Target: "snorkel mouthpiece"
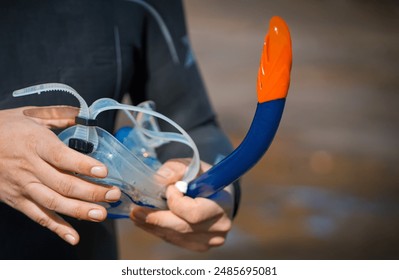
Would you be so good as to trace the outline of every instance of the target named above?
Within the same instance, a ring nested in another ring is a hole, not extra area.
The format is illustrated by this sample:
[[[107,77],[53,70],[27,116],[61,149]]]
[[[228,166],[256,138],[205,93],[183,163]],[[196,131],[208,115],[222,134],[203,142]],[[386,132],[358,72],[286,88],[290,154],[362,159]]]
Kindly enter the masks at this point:
[[[242,143],[227,157],[197,178],[189,183],[186,195],[193,197],[208,197],[224,188],[235,181],[243,175],[259,161],[268,149],[277,131],[283,112],[290,81],[290,74],[292,62],[292,50],[290,34],[287,24],[279,17],[275,16],[270,21],[268,34],[265,36],[258,74],[257,81],[257,88],[258,102],[254,118],[247,134]]]

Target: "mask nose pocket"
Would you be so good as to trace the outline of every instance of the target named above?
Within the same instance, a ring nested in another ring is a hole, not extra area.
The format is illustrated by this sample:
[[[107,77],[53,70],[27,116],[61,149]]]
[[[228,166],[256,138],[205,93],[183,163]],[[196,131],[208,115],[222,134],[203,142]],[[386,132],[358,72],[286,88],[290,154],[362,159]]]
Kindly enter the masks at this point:
[[[109,217],[114,218],[119,218],[128,217],[132,207],[132,204],[154,208],[162,209],[166,209],[167,207],[164,197],[166,186],[166,180],[153,169],[148,166],[108,132],[99,127],[95,127],[98,137],[98,146],[93,152],[88,155],[100,161],[106,165],[108,169],[108,174],[106,178],[96,178],[79,175],[78,176],[95,183],[111,186],[116,186],[120,188],[122,193],[121,199],[115,203],[102,203],[107,210]],[[59,137],[66,145],[74,134],[75,126],[63,131]]]

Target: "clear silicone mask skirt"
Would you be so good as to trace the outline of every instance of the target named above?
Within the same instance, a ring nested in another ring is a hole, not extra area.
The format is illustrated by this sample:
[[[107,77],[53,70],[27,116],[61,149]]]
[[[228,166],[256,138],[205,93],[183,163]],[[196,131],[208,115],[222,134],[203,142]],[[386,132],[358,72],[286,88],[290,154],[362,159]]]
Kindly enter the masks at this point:
[[[121,104],[112,99],[104,98],[97,100],[89,107],[81,96],[72,88],[64,84],[50,83],[30,87],[18,90],[13,93],[15,97],[45,92],[50,92],[54,93],[65,92],[72,94],[79,100],[80,106],[79,114],[76,119],[78,124],[64,130],[58,136],[65,144],[98,160],[106,165],[108,169],[108,174],[106,178],[95,178],[76,174],[89,181],[104,185],[120,187],[122,194],[121,199],[114,203],[100,203],[106,207],[109,218],[117,218],[128,217],[133,206],[137,205],[162,209],[167,209],[165,194],[167,180],[156,171],[162,166],[157,157],[156,148],[170,142],[178,142],[189,146],[193,152],[193,157],[182,180],[187,183],[193,180],[199,172],[200,164],[199,154],[196,145],[189,135],[177,124],[166,116],[154,111],[154,103],[150,101],[144,102],[137,106]],[[100,113],[109,110],[122,110],[132,123],[132,128],[123,128],[118,131],[117,138],[105,130],[96,125],[96,118]],[[179,132],[164,132],[159,129],[157,119],[161,119],[174,127]]]

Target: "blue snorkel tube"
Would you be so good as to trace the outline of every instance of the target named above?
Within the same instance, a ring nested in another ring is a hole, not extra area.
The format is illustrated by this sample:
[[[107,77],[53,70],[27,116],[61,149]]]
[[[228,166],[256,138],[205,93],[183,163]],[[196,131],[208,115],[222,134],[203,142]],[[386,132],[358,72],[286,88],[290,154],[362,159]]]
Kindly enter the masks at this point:
[[[290,75],[292,60],[292,54],[291,39],[288,27],[284,20],[279,17],[274,17],[270,20],[269,31],[265,37],[258,75],[257,88],[258,102],[255,114],[252,123],[248,132],[242,143],[229,155],[220,162],[204,173],[189,183],[187,187],[186,195],[190,197],[208,197],[234,182],[242,176],[258,162],[268,149],[277,131],[283,112],[290,81]]]

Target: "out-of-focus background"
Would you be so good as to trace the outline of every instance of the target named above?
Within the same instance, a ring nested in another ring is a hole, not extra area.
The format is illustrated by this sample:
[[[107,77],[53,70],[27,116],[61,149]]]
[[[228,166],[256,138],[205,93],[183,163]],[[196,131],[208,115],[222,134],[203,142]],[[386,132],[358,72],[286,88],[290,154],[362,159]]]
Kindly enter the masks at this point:
[[[345,0],[329,1],[203,0],[185,0],[185,8],[192,45],[221,126],[236,147],[240,143],[250,125],[256,104],[256,78],[263,39],[268,27],[269,20],[274,14],[283,17],[290,27],[293,44],[293,64],[291,85],[284,116],[275,140],[265,158],[242,179],[242,201],[240,210],[225,245],[205,253],[194,253],[175,247],[145,233],[128,221],[118,221],[121,258],[128,259],[399,259],[399,253],[399,4],[395,1],[367,1]]]

